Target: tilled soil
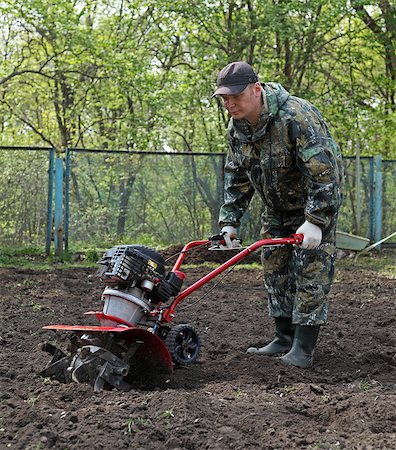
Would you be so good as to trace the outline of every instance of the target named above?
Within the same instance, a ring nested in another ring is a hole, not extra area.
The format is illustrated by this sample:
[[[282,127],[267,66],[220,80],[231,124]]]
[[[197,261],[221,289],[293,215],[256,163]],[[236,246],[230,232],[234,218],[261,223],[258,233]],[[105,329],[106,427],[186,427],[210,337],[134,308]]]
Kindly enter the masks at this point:
[[[138,381],[130,392],[105,391],[95,394],[89,384],[64,384],[37,376],[50,357],[38,348],[45,340],[64,346],[67,337],[63,333],[42,330],[42,326],[53,323],[78,324],[94,323],[83,312],[102,309],[100,297],[103,286],[95,275],[95,269],[57,269],[46,271],[0,268],[1,329],[0,334],[0,449],[107,449],[130,448],[135,450],[172,449],[396,449],[396,343],[395,316],[396,280],[381,277],[375,272],[354,268],[352,262],[350,267],[339,269],[331,295],[330,323],[322,328],[312,370],[285,366],[275,357],[254,356],[245,353],[247,346],[266,344],[273,336],[273,324],[267,315],[261,269],[237,269],[224,278],[220,276],[182,302],[177,308],[174,323],[189,323],[198,330],[202,343],[201,353],[197,363],[185,368],[176,368],[172,375],[155,381]],[[197,280],[212,269],[201,267],[186,270],[186,285]],[[204,297],[205,292],[218,282],[217,286]]]

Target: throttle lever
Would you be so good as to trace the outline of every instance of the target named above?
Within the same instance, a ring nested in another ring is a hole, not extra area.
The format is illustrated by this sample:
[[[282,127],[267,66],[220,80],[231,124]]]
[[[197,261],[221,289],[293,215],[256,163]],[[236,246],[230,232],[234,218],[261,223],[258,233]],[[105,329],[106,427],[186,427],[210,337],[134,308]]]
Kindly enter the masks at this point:
[[[209,237],[208,239],[212,244],[212,246],[208,248],[210,249],[208,250],[229,250],[240,249],[242,248],[241,244],[242,240],[238,238],[234,238],[230,239],[230,243],[232,244],[232,247],[227,245],[226,238],[225,240],[224,234],[220,233],[221,234],[214,235]]]

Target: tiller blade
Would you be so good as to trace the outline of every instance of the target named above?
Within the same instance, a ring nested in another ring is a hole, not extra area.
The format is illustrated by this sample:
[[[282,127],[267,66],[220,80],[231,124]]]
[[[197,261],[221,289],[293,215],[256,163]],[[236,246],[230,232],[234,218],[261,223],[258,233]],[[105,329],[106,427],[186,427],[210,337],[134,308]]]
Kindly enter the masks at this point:
[[[171,357],[167,348],[162,340],[155,334],[142,328],[128,327],[76,326],[69,325],[51,325],[43,328],[52,330],[73,332],[70,338],[69,356],[51,344],[45,342],[41,348],[54,356],[44,370],[40,372],[41,376],[54,378],[63,383],[69,383],[73,381],[79,383],[90,383],[93,387],[95,392],[99,392],[105,388],[113,387],[122,391],[127,391],[131,389],[131,383],[135,377],[148,374],[171,374],[173,365]]]

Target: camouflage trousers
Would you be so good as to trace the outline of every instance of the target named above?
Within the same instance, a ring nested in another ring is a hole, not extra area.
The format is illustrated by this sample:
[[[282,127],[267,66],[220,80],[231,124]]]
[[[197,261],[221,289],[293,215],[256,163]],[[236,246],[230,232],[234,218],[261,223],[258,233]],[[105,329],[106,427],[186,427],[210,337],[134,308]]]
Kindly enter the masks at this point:
[[[328,309],[329,305],[328,296],[334,278],[335,248],[335,220],[323,233],[322,243],[317,249],[309,250],[302,249],[298,246],[290,246],[267,248],[263,248],[261,257],[264,273],[264,283],[268,296],[268,309],[270,317],[291,317],[293,324],[308,325],[318,325],[325,324],[328,319]],[[291,229],[274,230],[268,229],[264,237],[285,237],[295,232],[295,228]]]

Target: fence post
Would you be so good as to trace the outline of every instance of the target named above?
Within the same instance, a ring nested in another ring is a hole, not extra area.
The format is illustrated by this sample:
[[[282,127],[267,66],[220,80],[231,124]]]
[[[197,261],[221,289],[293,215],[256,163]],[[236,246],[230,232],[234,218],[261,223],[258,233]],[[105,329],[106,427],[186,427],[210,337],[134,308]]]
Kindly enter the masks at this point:
[[[54,238],[55,256],[61,256],[63,251],[63,225],[62,227],[63,219],[63,161],[62,157],[58,156],[55,162],[55,201],[54,224]]]
[[[382,212],[383,214],[382,207],[382,169],[382,159],[380,155],[375,156],[375,171],[374,190],[375,194],[374,203],[375,219],[374,217],[375,223],[375,231],[374,236],[375,242],[381,241],[382,235]]]
[[[374,157],[370,156],[369,159],[369,236],[370,242],[374,242],[375,218],[375,210],[374,205],[375,189],[374,185],[375,181],[375,174]]]
[[[361,220],[361,171],[360,148],[360,144],[358,141],[356,144],[356,157],[355,161],[356,179],[356,183],[355,187],[356,191],[356,211],[357,215],[356,220],[356,234],[360,236]]]
[[[50,253],[52,235],[53,215],[53,195],[54,173],[54,162],[55,150],[52,148],[49,153],[49,157],[48,180],[48,185],[47,208],[47,220],[46,235],[45,254],[48,256]]]
[[[65,206],[64,204],[65,209],[64,214],[64,239],[65,251],[68,252],[68,245],[69,223],[69,200],[70,178],[70,151],[67,147],[65,157],[65,187],[64,200]]]

